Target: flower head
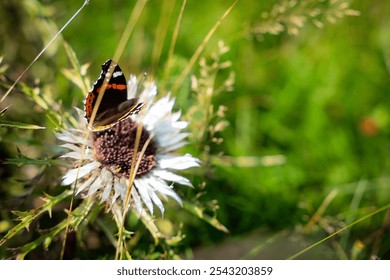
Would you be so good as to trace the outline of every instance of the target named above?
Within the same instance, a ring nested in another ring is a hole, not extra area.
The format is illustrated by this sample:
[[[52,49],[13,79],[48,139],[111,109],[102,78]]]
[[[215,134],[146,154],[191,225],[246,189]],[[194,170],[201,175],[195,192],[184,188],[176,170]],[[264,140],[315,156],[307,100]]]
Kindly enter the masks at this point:
[[[84,112],[78,109],[79,127],[65,130],[56,135],[60,140],[68,142],[62,146],[69,150],[63,157],[76,160],[76,167],[68,171],[63,178],[63,185],[74,184],[78,194],[99,197],[101,202],[106,202],[111,206],[124,205],[126,198],[126,190],[131,187],[131,193],[130,206],[134,206],[139,214],[145,206],[152,215],[155,204],[164,214],[164,208],[161,198],[165,199],[169,197],[181,204],[181,199],[174,190],[172,182],[187,186],[193,186],[187,178],[172,172],[198,166],[200,161],[189,154],[179,156],[172,153],[177,149],[185,145],[185,139],[189,134],[183,131],[189,123],[180,120],[181,112],[171,112],[175,101],[168,95],[154,102],[153,101],[158,90],[153,82],[145,84],[138,100],[146,105],[139,114],[131,115],[107,129],[99,131],[88,131],[87,123],[84,117]],[[128,92],[127,96],[129,100],[135,97],[139,88],[135,76],[131,76],[127,86]],[[135,176],[132,186],[129,185],[129,176],[135,171]]]

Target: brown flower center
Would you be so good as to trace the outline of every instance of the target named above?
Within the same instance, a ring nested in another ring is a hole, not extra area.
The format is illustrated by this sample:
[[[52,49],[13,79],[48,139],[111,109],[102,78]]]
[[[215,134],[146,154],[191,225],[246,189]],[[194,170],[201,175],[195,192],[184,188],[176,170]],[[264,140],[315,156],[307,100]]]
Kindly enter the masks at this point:
[[[129,177],[135,149],[135,144],[138,124],[127,118],[108,129],[101,131],[97,131],[93,132],[93,144],[95,155],[98,161],[110,169],[114,173],[120,176],[124,176]],[[148,144],[145,151],[141,156],[142,156],[138,169],[136,171],[136,176],[140,176],[145,174],[151,170],[156,164],[156,146],[152,139]],[[137,160],[139,159],[141,152],[150,135],[145,129],[142,129],[140,140],[138,145]]]

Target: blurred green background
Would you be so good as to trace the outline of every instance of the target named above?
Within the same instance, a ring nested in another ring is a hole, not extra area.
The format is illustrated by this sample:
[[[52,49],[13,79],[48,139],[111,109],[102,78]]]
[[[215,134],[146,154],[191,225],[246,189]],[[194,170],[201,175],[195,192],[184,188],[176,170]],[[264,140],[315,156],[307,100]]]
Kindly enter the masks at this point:
[[[183,233],[185,237],[174,249],[183,258],[258,259],[285,259],[336,231],[390,203],[389,150],[390,86],[390,1],[238,1],[208,42],[202,55],[209,58],[221,39],[231,50],[222,57],[232,63],[231,68],[218,73],[217,82],[225,80],[231,70],[235,73],[234,90],[213,96],[212,104],[228,108],[224,117],[230,124],[219,135],[223,140],[222,144],[207,143],[209,150],[196,149],[197,143],[192,143],[187,149],[202,159],[210,159],[210,163],[193,174],[194,190],[179,189],[180,194],[193,203],[202,203],[228,229],[229,234],[218,230],[174,205],[168,209],[162,220]],[[42,107],[20,90],[15,90],[0,105],[0,111],[10,105],[2,119],[46,126],[46,130],[26,130],[0,126],[1,225],[0,233],[3,237],[15,223],[11,210],[23,211],[35,208],[42,193],[55,194],[61,192],[59,183],[64,170],[57,164],[47,162],[61,154],[53,130],[57,129]],[[74,51],[81,64],[90,63],[87,75],[93,82],[100,72],[100,65],[114,53],[136,1],[91,1],[22,79],[27,85],[41,88],[59,107],[53,109],[73,115],[73,106],[81,107],[85,94],[65,77],[62,70],[71,67],[63,45],[65,40]],[[0,3],[0,55],[8,68],[2,77],[1,96],[60,28],[81,5],[83,1],[27,1],[7,0]],[[158,83],[163,74],[172,35],[182,1],[155,1],[147,3],[119,61],[125,74],[149,72]],[[384,210],[301,255],[302,259],[390,259],[389,210]],[[160,89],[161,94],[169,90],[206,35],[234,1],[187,1],[175,49],[172,72],[165,88]],[[107,244],[104,234],[91,225],[86,238],[99,240],[98,245],[91,249],[76,237],[74,258],[111,258],[114,249]],[[37,238],[45,223],[52,224],[54,218],[45,217],[27,235],[6,243],[0,250],[1,256],[8,259],[11,253],[7,250]],[[133,252],[134,258],[149,258],[167,249],[153,246],[151,239],[144,232]],[[177,91],[172,93],[178,100],[176,108],[185,114],[194,101],[190,88],[190,75]],[[276,7],[295,3],[274,20],[281,22],[281,31],[274,34],[264,24]],[[38,247],[28,258],[56,258],[49,253]],[[36,164],[13,164],[11,160],[22,156],[38,160]],[[358,16],[343,15],[342,3],[350,3],[349,9],[360,12]],[[135,230],[143,231],[136,221],[129,221]],[[161,56],[156,54],[160,38],[162,43]],[[200,68],[196,63],[190,74],[197,74]],[[319,9],[319,15],[310,14],[315,8]]]

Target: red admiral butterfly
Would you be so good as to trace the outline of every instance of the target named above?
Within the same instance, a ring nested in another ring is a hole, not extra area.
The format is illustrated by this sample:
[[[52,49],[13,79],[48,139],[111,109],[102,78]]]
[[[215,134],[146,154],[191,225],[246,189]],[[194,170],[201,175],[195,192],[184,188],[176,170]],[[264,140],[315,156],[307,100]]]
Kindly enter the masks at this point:
[[[110,59],[102,64],[102,71],[98,79],[93,86],[92,91],[89,92],[85,100],[85,116],[89,124],[90,123],[91,115],[97,99],[101,91],[105,79],[108,81],[106,87],[95,117],[90,127],[93,131],[97,131],[107,129],[129,116],[133,114],[137,114],[144,107],[144,103],[139,103],[137,98],[127,99],[127,89],[125,76],[117,63]]]

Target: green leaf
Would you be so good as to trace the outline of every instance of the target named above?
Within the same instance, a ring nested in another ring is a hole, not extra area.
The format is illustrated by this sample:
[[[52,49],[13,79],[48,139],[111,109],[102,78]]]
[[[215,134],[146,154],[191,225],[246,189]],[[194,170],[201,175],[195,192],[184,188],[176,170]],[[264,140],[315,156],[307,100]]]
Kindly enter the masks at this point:
[[[26,165],[44,165],[51,166],[52,164],[52,160],[47,158],[45,159],[34,159],[23,156],[21,156],[17,158],[6,159],[3,163],[6,164],[11,164],[16,165],[19,167]]]
[[[200,208],[200,207],[195,205],[188,202],[183,202],[183,207],[190,212],[201,219],[202,220],[208,223],[217,229],[226,233],[229,233],[229,231],[223,224],[219,222],[217,218],[215,217],[210,216],[204,213],[204,209]]]
[[[51,213],[52,208],[63,200],[72,195],[73,191],[71,190],[67,190],[57,196],[49,198],[47,195],[45,199],[46,203],[39,209],[30,210],[25,212],[17,211],[13,211],[17,218],[20,222],[16,226],[9,230],[5,236],[0,240],[0,247],[8,240],[25,228],[28,229],[33,220],[40,216],[42,213],[47,212]]]
[[[0,120],[0,127],[10,127],[24,129],[34,129],[32,130],[41,129],[45,129],[45,127],[40,126],[32,124],[28,124],[19,122],[8,121],[4,120]]]
[[[74,83],[85,93],[89,91],[88,84],[90,83],[88,79],[85,77],[85,73],[89,66],[89,64],[84,65],[80,65],[76,53],[66,41],[64,41],[64,47],[73,68],[72,70],[68,69],[66,69],[62,70],[62,73],[70,80]]]

